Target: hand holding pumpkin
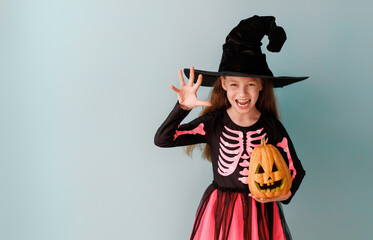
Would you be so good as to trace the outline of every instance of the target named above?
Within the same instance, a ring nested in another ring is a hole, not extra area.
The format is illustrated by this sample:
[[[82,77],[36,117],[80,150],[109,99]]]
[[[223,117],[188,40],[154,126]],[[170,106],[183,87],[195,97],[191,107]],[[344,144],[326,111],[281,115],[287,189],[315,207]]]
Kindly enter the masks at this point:
[[[250,193],[249,196],[253,198],[257,201],[262,203],[275,202],[280,201],[284,201],[288,199],[292,194],[290,190],[289,192],[284,195],[276,196],[277,197],[265,198],[257,198]]]

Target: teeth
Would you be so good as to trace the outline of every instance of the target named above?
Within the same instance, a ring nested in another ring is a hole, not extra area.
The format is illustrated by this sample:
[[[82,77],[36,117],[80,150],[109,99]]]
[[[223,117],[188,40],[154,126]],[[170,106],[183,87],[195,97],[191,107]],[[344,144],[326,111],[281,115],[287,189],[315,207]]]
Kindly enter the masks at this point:
[[[236,100],[237,104],[240,106],[247,106],[251,101],[251,99],[247,100],[241,101],[243,100],[239,101],[241,100]]]

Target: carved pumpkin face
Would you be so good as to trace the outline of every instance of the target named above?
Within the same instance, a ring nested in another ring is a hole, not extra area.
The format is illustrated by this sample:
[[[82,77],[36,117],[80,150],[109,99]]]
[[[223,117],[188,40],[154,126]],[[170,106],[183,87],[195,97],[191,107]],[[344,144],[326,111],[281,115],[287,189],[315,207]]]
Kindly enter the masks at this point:
[[[251,156],[248,177],[248,182],[250,191],[255,197],[260,198],[269,198],[278,196],[286,194],[290,189],[292,182],[289,170],[285,162],[277,148],[270,144],[266,145],[263,136],[261,146],[256,147],[253,151]]]

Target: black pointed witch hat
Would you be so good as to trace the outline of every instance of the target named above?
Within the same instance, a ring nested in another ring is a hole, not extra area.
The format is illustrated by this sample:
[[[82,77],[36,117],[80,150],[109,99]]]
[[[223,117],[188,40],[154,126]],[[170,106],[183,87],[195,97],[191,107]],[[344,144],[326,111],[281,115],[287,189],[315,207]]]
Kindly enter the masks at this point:
[[[286,34],[283,28],[279,26],[276,26],[275,17],[271,16],[256,16],[243,20],[229,33],[223,46],[223,53],[218,72],[213,72],[194,69],[197,77],[201,73],[203,76],[202,86],[213,86],[219,76],[231,76],[254,77],[270,79],[274,87],[281,87],[307,79],[309,77],[291,77],[287,76],[275,77],[269,68],[266,61],[266,57],[261,50],[262,40],[265,35],[268,35],[269,43],[266,48],[272,52],[279,52],[286,40]],[[184,73],[189,77],[190,68],[184,69]]]

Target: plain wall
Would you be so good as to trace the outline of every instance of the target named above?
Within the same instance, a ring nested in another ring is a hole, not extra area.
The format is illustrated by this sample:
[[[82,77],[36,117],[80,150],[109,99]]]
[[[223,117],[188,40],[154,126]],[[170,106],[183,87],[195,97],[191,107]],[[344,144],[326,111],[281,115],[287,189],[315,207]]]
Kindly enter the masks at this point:
[[[372,188],[372,121],[373,29],[371,25],[372,1],[320,0],[307,1],[285,0],[268,1],[250,0],[230,1],[214,0],[196,1],[154,0],[122,1],[117,0],[12,1],[2,0],[0,6],[0,239],[23,240],[169,239],[188,239],[199,202],[205,189],[212,181],[211,165],[196,152],[192,158],[185,155],[182,148],[163,149],[153,146],[154,133],[176,103],[176,95],[170,90],[169,84],[179,84],[177,72],[179,68],[194,66],[199,69],[215,71],[219,65],[222,45],[228,32],[241,20],[255,15],[273,15],[286,30],[288,38],[280,54],[266,53],[269,66],[275,75],[310,76],[308,80],[276,91],[281,111],[282,121],[291,136],[307,174],[299,190],[291,203],[283,208],[294,239],[370,239],[371,235],[373,193]],[[210,89],[201,87],[198,96],[202,99],[207,98]],[[187,121],[198,115],[200,109],[196,109],[188,116]]]

